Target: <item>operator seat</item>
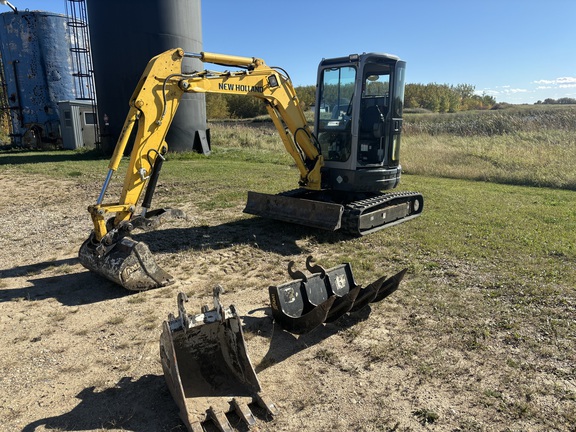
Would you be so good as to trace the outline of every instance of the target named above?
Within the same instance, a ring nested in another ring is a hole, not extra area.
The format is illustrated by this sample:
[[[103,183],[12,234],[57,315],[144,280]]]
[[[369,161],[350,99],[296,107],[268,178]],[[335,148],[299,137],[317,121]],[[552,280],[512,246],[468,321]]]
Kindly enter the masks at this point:
[[[375,138],[379,138],[383,136],[383,131],[381,126],[382,122],[381,118],[381,111],[377,105],[372,105],[367,107],[366,107],[361,117],[361,121],[360,126],[361,132]]]

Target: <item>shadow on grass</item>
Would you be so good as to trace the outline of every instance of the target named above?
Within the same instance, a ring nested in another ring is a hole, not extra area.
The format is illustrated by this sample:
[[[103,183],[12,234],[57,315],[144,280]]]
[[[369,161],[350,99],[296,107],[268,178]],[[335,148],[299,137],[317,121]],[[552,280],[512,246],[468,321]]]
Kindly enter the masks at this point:
[[[46,430],[71,431],[96,430],[109,429],[144,432],[171,431],[186,431],[184,424],[179,420],[178,409],[169,392],[163,376],[153,375],[145,375],[136,380],[131,377],[124,377],[113,387],[97,392],[93,386],[83,390],[76,396],[81,402],[70,411],[64,414],[37,420],[24,427],[21,432],[32,432],[38,430],[42,425]]]
[[[0,151],[0,164],[12,165],[31,164],[50,162],[50,163],[57,162],[83,161],[107,159],[100,150],[93,150],[77,152],[65,151],[51,151],[47,152],[35,151],[9,150],[11,151]]]

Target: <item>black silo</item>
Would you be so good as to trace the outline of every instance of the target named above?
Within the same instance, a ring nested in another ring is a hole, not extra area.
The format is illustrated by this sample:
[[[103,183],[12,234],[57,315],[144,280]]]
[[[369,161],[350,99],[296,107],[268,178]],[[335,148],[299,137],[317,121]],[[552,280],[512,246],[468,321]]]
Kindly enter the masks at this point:
[[[201,6],[200,0],[87,0],[88,16],[98,103],[98,109],[102,133],[103,148],[111,153],[118,137],[127,113],[129,100],[140,77],[149,60],[157,54],[173,48],[182,48],[187,52],[202,52]],[[167,136],[166,140],[171,151],[184,151],[203,148],[207,150],[206,133],[206,111],[204,94],[185,94]],[[184,71],[201,70],[203,66],[199,60],[186,58],[184,62]]]

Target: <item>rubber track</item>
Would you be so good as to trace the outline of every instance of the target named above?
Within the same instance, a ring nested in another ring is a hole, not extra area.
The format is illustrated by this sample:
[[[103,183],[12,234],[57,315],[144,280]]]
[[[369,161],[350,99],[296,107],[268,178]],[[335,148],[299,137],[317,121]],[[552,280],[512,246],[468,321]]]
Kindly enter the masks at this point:
[[[422,196],[417,192],[405,191],[407,192],[400,192],[388,193],[362,200],[352,202],[346,205],[343,213],[341,231],[355,236],[362,235],[359,231],[359,221],[360,217],[364,212],[368,212],[391,205],[406,202],[409,198]],[[400,223],[408,218],[416,217],[422,211],[421,207],[418,213],[409,215],[405,218],[374,228],[370,232],[388,227]]]
[[[349,235],[358,236],[362,235],[359,231],[359,218],[365,212],[383,208],[387,205],[397,204],[399,202],[403,202],[413,197],[422,197],[421,193],[410,191],[400,191],[402,192],[383,193],[376,196],[360,200],[354,201],[344,205],[344,210],[340,231]],[[313,192],[305,192],[301,189],[294,189],[278,194],[284,196],[316,200]],[[402,219],[371,229],[370,233],[384,228],[398,224],[418,216],[423,211],[422,204],[418,213],[410,215]]]

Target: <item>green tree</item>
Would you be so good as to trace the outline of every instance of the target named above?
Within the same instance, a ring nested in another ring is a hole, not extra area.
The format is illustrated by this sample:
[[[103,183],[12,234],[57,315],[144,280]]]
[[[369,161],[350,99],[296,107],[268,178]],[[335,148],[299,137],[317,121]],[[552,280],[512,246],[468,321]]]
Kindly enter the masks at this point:
[[[226,95],[230,117],[235,118],[252,118],[261,115],[267,114],[264,101],[254,97],[239,95]]]
[[[446,84],[428,83],[430,84],[407,84],[405,92],[405,104],[406,108],[425,108],[434,112],[455,112],[463,110],[476,109],[483,109],[490,108],[496,103],[493,97],[486,95],[479,96],[474,94],[474,86],[467,84],[459,84],[455,86]]]
[[[228,118],[230,115],[228,108],[228,104],[225,95],[219,94],[215,94],[207,93],[206,96],[206,114],[208,119],[215,119]]]
[[[304,109],[308,109],[310,106],[315,105],[316,91],[316,86],[312,85],[307,86],[299,86],[295,88],[296,93]]]

